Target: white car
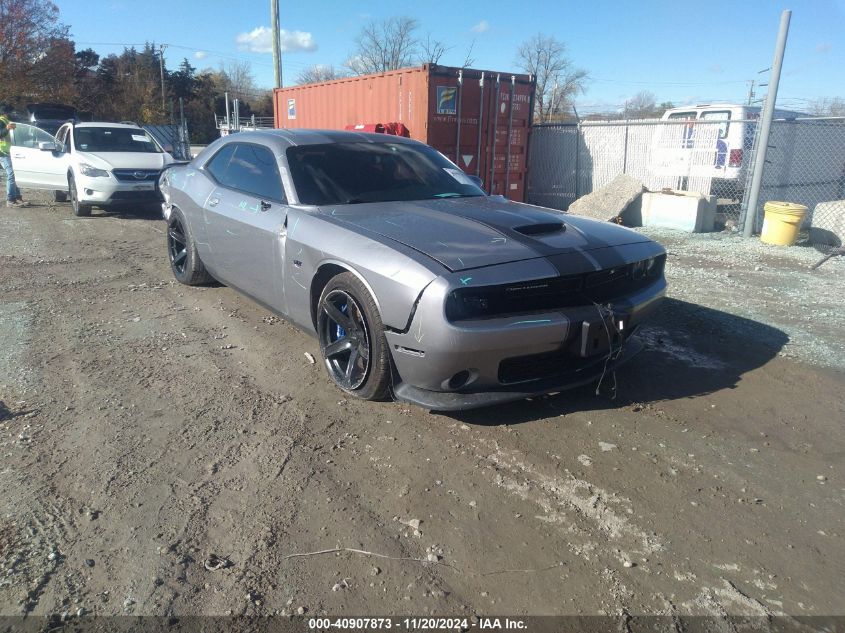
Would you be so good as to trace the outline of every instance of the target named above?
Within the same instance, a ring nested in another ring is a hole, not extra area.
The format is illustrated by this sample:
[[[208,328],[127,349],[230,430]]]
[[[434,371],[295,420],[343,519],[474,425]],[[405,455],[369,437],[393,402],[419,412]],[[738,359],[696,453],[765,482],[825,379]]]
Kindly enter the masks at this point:
[[[61,126],[54,137],[42,130],[30,125],[18,123],[12,133],[11,157],[18,186],[25,188],[54,190],[56,201],[66,200],[69,195],[76,216],[89,216],[93,206],[106,207],[120,205],[158,205],[161,199],[156,184],[163,168],[175,161],[146,131],[136,125],[113,123],[67,123]]]

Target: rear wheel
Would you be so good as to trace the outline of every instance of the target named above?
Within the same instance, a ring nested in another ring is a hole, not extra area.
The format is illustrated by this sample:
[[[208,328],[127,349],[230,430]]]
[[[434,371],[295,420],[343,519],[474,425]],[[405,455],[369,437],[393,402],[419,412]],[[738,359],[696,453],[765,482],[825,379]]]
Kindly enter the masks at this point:
[[[187,285],[200,285],[214,280],[206,270],[196,250],[195,243],[188,231],[188,226],[183,214],[179,209],[174,207],[168,221],[168,226],[166,242],[171,268],[175,278],[180,282]]]
[[[86,204],[79,201],[77,188],[73,175],[68,175],[69,195],[75,215],[81,217],[85,217],[90,216],[92,207],[90,204]]]
[[[390,376],[390,359],[381,319],[374,300],[360,280],[351,273],[344,273],[330,279],[319,299],[317,321],[318,337],[324,362],[330,377],[342,390],[356,397],[367,400],[380,400],[387,395]]]

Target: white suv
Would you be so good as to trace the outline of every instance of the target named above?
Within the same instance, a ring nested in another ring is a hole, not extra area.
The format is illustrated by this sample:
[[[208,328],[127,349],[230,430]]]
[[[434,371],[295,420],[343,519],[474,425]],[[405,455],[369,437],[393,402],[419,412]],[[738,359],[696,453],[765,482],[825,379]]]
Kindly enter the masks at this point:
[[[65,200],[69,195],[76,216],[90,216],[92,206],[136,205],[159,204],[161,198],[156,186],[160,173],[165,166],[174,162],[172,156],[161,148],[147,132],[136,125],[112,123],[67,123],[60,127],[55,137],[33,126],[18,123],[12,133],[12,160],[18,186],[26,188],[54,190],[57,201]]]

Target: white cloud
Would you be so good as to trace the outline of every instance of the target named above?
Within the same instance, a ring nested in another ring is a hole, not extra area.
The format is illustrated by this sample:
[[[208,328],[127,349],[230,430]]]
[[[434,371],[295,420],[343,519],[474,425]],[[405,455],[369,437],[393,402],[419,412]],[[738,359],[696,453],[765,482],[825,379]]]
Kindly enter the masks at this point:
[[[832,47],[831,43],[825,42],[820,42],[816,47],[816,52],[821,54],[825,54],[829,53]]]
[[[199,50],[194,53],[194,57],[199,60],[205,59],[206,58],[208,54],[206,51]]]
[[[724,71],[724,69],[722,65],[717,63],[715,63],[708,66],[707,70],[712,73],[718,74],[722,74]]]
[[[482,20],[473,26],[470,30],[475,33],[484,33],[490,29],[490,23],[486,20]]]
[[[272,53],[272,30],[268,27],[260,26],[247,33],[237,34],[236,41],[241,50],[258,53]],[[281,28],[280,35],[281,53],[304,51],[314,51],[318,48],[310,32],[294,31],[287,31]]]

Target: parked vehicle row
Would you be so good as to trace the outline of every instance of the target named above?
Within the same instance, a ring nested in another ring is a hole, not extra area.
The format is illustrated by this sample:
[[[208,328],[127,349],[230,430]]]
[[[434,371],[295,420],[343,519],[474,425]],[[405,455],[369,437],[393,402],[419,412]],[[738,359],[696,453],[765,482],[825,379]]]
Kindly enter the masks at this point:
[[[327,374],[340,389],[353,396],[374,401],[390,396],[436,410],[466,409],[558,391],[598,380],[640,350],[634,332],[665,294],[664,249],[649,238],[628,229],[484,194],[477,177],[469,176],[435,149],[414,140],[380,134],[306,130],[249,131],[216,140],[190,163],[178,163],[137,125],[67,122],[54,136],[22,123],[14,132],[12,156],[20,186],[53,190],[59,200],[69,195],[76,216],[90,215],[92,206],[160,202],[167,225],[167,252],[173,274],[180,283],[195,285],[217,280],[245,294],[317,338]]]

